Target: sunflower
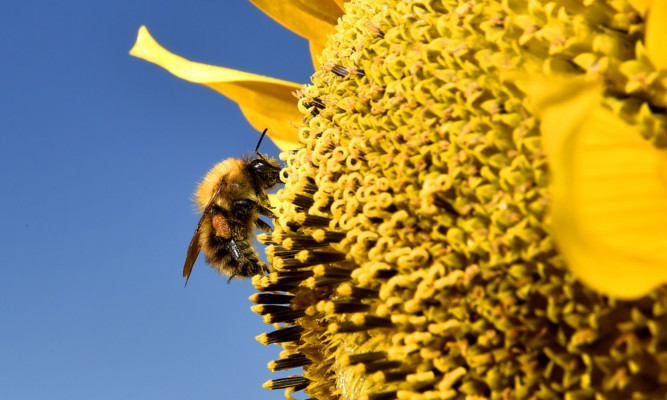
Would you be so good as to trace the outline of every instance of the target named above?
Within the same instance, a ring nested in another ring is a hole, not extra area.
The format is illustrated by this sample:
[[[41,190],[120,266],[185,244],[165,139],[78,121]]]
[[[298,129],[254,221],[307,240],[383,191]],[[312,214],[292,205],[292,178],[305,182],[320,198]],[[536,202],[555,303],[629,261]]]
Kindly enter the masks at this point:
[[[285,162],[285,188],[278,192],[274,233],[259,238],[266,245],[272,273],[252,278],[257,291],[254,310],[276,329],[257,338],[264,344],[279,343],[284,349],[279,359],[268,364],[271,370],[302,368],[302,374],[266,382],[269,389],[303,390],[316,399],[654,399],[667,397],[667,193],[667,52],[665,48],[667,1],[613,0],[525,1],[332,1],[254,2],[270,16],[309,40],[317,70],[307,86],[187,61],[161,48],[142,26],[132,54],[156,63],[182,78],[207,85],[237,102],[248,120],[259,130],[268,126]]]

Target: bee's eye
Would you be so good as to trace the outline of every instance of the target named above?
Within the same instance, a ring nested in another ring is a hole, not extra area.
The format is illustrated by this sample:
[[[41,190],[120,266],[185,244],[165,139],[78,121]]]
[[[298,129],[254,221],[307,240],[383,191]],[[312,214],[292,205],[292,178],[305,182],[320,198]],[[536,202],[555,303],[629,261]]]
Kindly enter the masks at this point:
[[[254,165],[255,170],[259,170],[266,169],[268,165],[264,160],[258,159],[257,159]]]
[[[256,173],[261,175],[269,173],[269,171],[275,170],[277,168],[272,165],[266,161],[261,159],[256,159],[252,161],[251,166],[252,168]]]

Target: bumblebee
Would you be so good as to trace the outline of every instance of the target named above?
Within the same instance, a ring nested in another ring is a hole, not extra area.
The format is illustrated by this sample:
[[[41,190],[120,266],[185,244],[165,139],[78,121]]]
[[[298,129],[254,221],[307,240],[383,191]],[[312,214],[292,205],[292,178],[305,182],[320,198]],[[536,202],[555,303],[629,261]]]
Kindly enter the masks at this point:
[[[270,208],[267,192],[280,182],[280,164],[275,160],[266,157],[257,151],[268,129],[264,129],[255,149],[256,158],[230,159],[224,160],[211,169],[199,185],[195,193],[195,202],[202,214],[188,248],[183,273],[187,283],[200,250],[205,254],[207,263],[223,274],[229,276],[228,283],[235,276],[248,277],[267,271],[268,267],[259,258],[251,243],[255,227],[267,232],[273,229],[259,216],[274,217]]]

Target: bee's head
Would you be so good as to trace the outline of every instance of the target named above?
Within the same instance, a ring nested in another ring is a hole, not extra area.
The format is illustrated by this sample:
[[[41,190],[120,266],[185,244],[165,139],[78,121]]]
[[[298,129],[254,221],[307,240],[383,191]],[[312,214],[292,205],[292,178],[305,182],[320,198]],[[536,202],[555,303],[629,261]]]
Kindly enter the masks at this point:
[[[261,156],[250,161],[247,168],[248,172],[253,178],[255,188],[264,191],[268,190],[280,182],[280,171],[282,169],[277,161],[272,159],[268,159],[261,155]]]
[[[255,149],[256,158],[248,163],[248,172],[252,177],[256,192],[257,190],[265,191],[270,189],[280,181],[280,172],[282,168],[276,160],[267,158],[258,151],[260,145],[268,129],[267,127],[262,133]]]

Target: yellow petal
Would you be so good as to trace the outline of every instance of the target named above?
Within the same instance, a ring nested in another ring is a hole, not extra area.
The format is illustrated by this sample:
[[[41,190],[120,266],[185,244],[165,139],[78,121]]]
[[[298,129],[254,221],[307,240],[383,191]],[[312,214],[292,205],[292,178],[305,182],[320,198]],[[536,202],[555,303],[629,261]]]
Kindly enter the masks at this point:
[[[552,218],[554,237],[569,266],[582,281],[603,293],[624,298],[634,298],[645,294],[658,285],[667,282],[667,154],[655,148],[642,138],[638,131],[601,105],[601,85],[573,80],[569,82],[550,82],[530,85],[528,92],[534,100],[535,111],[542,119],[541,128],[552,174]]]
[[[646,12],[650,6],[651,0],[628,0],[628,2],[643,18],[646,14]]]
[[[281,205],[281,201],[278,198],[277,194],[269,194],[267,195],[268,197],[270,206],[274,209],[276,209]]]
[[[315,70],[319,70],[320,64],[317,58],[322,52],[324,48],[315,44],[314,42],[309,42],[309,46],[312,60]]]
[[[193,62],[171,53],[158,44],[151,36],[144,25],[139,30],[137,40],[129,54],[154,63],[166,69],[176,76],[191,82],[202,84],[219,92],[237,103],[252,126],[259,131],[268,128],[268,135],[281,150],[297,148],[298,131],[289,122],[300,122],[302,117],[297,107],[297,100],[292,93],[302,85],[268,77],[210,65]]]
[[[333,31],[339,17],[343,15],[343,11],[336,1],[332,0],[322,0],[316,1],[310,0],[285,0],[281,1],[269,0],[251,0],[252,3],[272,18],[287,28],[299,35],[307,39],[317,47],[322,48],[326,45],[327,34]]]
[[[667,0],[652,0],[649,7],[645,38],[647,54],[657,69],[663,69],[667,68]]]
[[[349,0],[334,0],[334,2],[338,5],[340,9],[344,11],[344,4]]]

